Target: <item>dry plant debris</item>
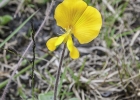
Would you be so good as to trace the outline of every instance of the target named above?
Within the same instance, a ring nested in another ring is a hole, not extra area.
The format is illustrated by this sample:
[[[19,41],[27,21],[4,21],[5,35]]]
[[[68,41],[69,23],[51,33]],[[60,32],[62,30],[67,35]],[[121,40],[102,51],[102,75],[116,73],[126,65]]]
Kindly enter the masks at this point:
[[[140,18],[140,0],[115,0],[101,0],[99,1],[95,0],[91,0],[89,3],[97,8],[101,12],[103,19],[103,27],[98,38],[87,45],[81,45],[77,42],[75,45],[81,53],[80,59],[74,60],[70,59],[68,55],[68,51],[66,51],[64,64],[62,70],[62,75],[60,80],[62,81],[62,87],[59,96],[61,100],[68,100],[73,97],[76,97],[80,100],[140,100]],[[53,36],[57,36],[60,31],[59,27],[57,27],[53,18],[53,7],[49,20],[43,27],[43,29],[37,37],[36,40],[36,59],[41,61],[35,65],[35,91],[36,97],[40,93],[51,91],[53,90],[56,73],[58,67],[60,54],[62,47],[58,48],[55,53],[48,52],[45,43],[49,38]],[[31,40],[30,27],[30,21],[9,41],[5,44],[3,48],[0,48],[0,83],[9,78],[21,56]],[[9,14],[14,16],[16,12],[16,18],[6,25],[7,28],[0,28],[0,33],[2,30],[5,34],[0,34],[0,42],[3,42],[6,37],[19,25],[29,16],[39,8],[41,9],[32,20],[35,26],[36,31],[44,18],[45,14],[45,9],[47,8],[45,4],[43,6],[39,4],[33,3],[34,7],[25,3],[18,7],[22,2],[11,0],[6,6],[0,9],[0,15]],[[26,98],[31,98],[31,68],[18,77],[12,80],[6,96],[6,100],[21,100]],[[33,56],[32,51],[31,47],[23,60],[21,65],[16,72],[17,75],[20,71],[26,67],[31,64],[31,60]],[[0,87],[0,95],[2,95],[4,87]],[[48,56],[44,58],[41,57],[46,54],[48,54]],[[50,5],[50,2],[47,2],[47,5]]]

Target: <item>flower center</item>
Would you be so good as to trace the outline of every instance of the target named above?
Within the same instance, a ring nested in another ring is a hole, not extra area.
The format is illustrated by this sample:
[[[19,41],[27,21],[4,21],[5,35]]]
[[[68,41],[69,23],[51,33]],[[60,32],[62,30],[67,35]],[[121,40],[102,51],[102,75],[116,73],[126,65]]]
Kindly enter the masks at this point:
[[[65,32],[66,36],[64,40],[64,43],[66,43],[68,39],[71,34],[71,29],[66,30],[66,34]]]

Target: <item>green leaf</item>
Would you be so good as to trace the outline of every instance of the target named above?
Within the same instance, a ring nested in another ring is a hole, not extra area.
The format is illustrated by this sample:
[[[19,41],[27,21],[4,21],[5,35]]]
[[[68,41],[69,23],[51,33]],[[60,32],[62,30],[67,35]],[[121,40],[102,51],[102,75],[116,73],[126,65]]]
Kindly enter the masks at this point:
[[[39,94],[39,100],[53,100],[53,96],[54,94],[51,90],[51,92]]]
[[[22,99],[26,99],[27,97],[23,91],[22,88],[24,87],[18,87],[18,93]]]
[[[84,0],[89,6],[91,4],[91,0]]]
[[[11,21],[13,18],[12,16],[8,15],[3,15],[5,16],[0,16],[0,25],[4,25]]]
[[[78,83],[80,79],[81,74],[85,67],[86,59],[88,58],[85,58],[83,62],[81,67],[80,68],[79,73],[78,71],[78,76],[76,80],[76,83]]]
[[[112,39],[110,37],[106,36],[104,37],[106,38],[104,38],[106,42],[108,48],[112,48],[111,47],[113,43]]]

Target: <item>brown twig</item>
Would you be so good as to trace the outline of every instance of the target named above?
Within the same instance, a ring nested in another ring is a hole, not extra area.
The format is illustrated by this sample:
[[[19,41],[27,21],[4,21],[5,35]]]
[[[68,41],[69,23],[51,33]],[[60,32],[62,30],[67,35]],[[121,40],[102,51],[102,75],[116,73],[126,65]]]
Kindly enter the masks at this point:
[[[61,69],[62,65],[65,52],[66,46],[66,44],[64,44],[63,50],[61,55],[58,69],[57,73],[56,80],[54,88],[54,100],[58,100],[56,99],[57,97],[57,92],[59,80],[61,72]]]

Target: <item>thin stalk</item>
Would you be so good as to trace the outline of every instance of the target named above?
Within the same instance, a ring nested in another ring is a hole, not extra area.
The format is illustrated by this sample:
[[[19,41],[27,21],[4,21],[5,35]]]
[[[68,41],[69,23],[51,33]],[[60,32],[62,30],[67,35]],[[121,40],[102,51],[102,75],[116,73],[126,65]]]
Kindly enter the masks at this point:
[[[32,33],[33,47],[32,51],[33,51],[32,66],[33,64],[32,69],[32,99],[34,100],[34,85],[35,87],[34,78],[34,74],[35,60],[35,49],[36,45],[34,36],[35,34],[35,32],[34,27],[32,22],[31,24],[33,32]]]
[[[57,97],[57,92],[59,80],[60,76],[61,70],[62,65],[65,52],[66,46],[66,44],[64,44],[63,50],[61,55],[58,69],[55,83],[54,90],[54,100],[58,100],[56,99]]]

